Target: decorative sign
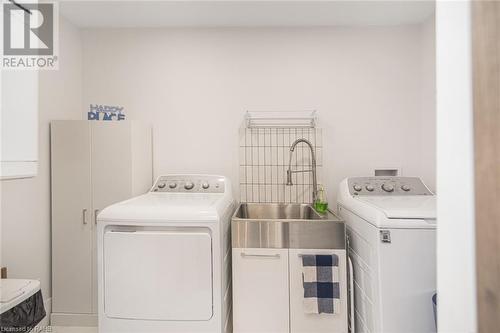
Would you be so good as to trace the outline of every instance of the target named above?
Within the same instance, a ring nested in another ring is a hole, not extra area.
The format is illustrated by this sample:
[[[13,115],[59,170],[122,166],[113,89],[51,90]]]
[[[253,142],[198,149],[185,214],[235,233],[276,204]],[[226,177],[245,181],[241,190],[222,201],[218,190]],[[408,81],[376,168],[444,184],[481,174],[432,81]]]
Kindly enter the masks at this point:
[[[124,107],[118,106],[101,105],[95,104],[90,104],[90,110],[88,113],[88,120],[107,121],[120,121],[125,120]]]

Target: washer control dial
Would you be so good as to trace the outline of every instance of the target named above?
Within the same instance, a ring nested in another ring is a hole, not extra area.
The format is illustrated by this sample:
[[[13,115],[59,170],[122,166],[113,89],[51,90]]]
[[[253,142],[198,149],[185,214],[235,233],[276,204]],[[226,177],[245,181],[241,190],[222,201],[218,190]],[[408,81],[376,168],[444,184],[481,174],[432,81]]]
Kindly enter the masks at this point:
[[[192,182],[186,182],[184,186],[184,187],[186,190],[190,190],[194,188],[194,183]]]
[[[173,182],[169,184],[169,188],[171,189],[175,189],[177,187],[177,183]]]
[[[164,183],[159,183],[158,186],[159,189],[161,189],[165,188],[166,184]]]
[[[383,184],[382,185],[382,189],[387,192],[393,192],[394,190],[394,186],[390,184],[385,183]]]
[[[347,182],[347,186],[344,190],[348,190],[349,195],[370,196],[409,196],[434,195],[418,177],[377,176],[373,176],[371,177],[353,177],[346,179],[342,186],[343,188]],[[205,177],[202,181],[206,181]]]
[[[205,182],[203,183],[202,184],[202,188],[204,189],[208,189],[210,187],[209,183]]]

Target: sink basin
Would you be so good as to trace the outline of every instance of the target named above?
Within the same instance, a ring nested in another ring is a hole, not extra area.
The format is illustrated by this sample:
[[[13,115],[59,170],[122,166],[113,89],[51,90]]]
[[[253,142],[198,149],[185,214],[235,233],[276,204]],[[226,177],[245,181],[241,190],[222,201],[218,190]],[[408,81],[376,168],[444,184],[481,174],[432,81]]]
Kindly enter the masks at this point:
[[[345,249],[345,223],[329,210],[326,214],[320,214],[309,204],[241,203],[232,218],[232,248],[287,248],[310,249]]]
[[[234,217],[244,219],[263,219],[267,220],[269,219],[276,220],[274,219],[285,220],[321,220],[327,218],[328,214],[322,215],[317,212],[311,205],[307,204],[252,204],[244,203],[239,206],[239,208]]]

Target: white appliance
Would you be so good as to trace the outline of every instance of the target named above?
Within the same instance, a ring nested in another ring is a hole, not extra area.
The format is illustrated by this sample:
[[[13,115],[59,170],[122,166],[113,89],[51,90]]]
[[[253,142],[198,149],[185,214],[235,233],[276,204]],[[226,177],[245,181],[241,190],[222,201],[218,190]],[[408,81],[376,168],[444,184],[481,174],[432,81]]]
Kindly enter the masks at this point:
[[[386,333],[435,332],[435,326],[431,299],[436,290],[436,197],[419,178],[407,177],[357,177],[344,179],[340,185],[338,196],[338,210],[341,217],[346,221],[349,247],[349,255],[353,263],[354,271],[355,320],[356,332],[381,332]]]
[[[230,301],[230,219],[235,205],[229,181],[222,176],[198,175],[169,175],[159,177],[149,193],[105,208],[98,216],[98,312],[100,333],[153,332],[164,333],[231,332]]]

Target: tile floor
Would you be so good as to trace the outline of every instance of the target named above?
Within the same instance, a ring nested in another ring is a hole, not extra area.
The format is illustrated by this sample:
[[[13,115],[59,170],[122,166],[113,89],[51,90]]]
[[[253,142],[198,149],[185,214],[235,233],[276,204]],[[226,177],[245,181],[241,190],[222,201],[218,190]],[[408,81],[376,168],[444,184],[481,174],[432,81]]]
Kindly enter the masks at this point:
[[[96,333],[98,332],[97,327],[71,327],[53,326],[51,332],[52,333]]]

